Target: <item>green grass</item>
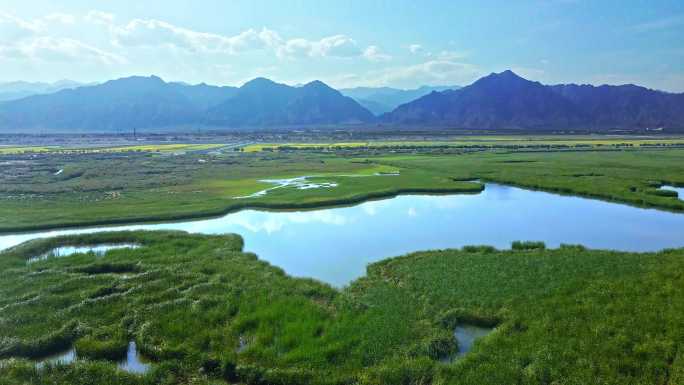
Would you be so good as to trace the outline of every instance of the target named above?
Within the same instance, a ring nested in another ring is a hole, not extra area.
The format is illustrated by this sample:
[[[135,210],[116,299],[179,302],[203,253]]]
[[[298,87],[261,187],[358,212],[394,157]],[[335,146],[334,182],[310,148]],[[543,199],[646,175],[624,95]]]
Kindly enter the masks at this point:
[[[345,142],[277,143],[265,143],[251,144],[244,147],[245,152],[301,150],[326,150],[372,148],[419,147],[482,147],[486,148],[499,147],[511,147],[516,146],[523,147],[560,146],[572,148],[576,147],[583,148],[659,146],[684,146],[684,140],[680,137],[664,137],[601,135],[548,135],[544,136],[536,135],[493,135],[489,136],[459,136],[452,139],[442,140],[424,140],[420,141],[412,140],[399,141],[395,140],[384,140]]]
[[[0,146],[0,155],[13,154],[36,153],[48,152],[57,150],[60,148],[56,146]]]
[[[70,226],[170,220],[213,216],[247,207],[264,208],[308,208],[346,204],[408,192],[480,192],[481,185],[466,181],[476,179],[566,194],[578,195],[674,211],[684,211],[684,202],[672,193],[657,190],[661,184],[684,185],[684,149],[638,149],[587,151],[561,151],[493,150],[489,151],[431,150],[424,152],[395,152],[385,149],[376,151],[361,150],[349,152],[343,150],[330,152],[189,154],[179,155],[144,152],[87,153],[79,154],[4,155],[6,159],[23,161],[10,166],[0,177],[0,232]],[[312,175],[314,181],[338,183],[336,188],[301,190],[292,187],[273,190],[260,198],[236,199],[270,187],[264,180]],[[400,176],[374,175],[399,170]]]
[[[483,188],[480,184],[454,181],[447,176],[421,171],[401,170],[362,159],[348,159],[343,157],[252,155],[195,155],[169,156],[143,153],[114,154],[47,155],[16,168],[19,178],[6,176],[6,183],[0,184],[0,231],[20,230],[89,224],[122,223],[145,220],[166,220],[216,215],[246,207],[277,208],[307,208],[355,203],[368,199],[390,196],[405,192],[479,192]],[[310,175],[317,181],[336,182],[337,188],[301,190],[292,187],[275,190],[262,198],[236,199],[273,186],[260,180],[265,179],[291,178]],[[401,171],[399,176],[374,175],[374,173]],[[64,170],[60,175],[54,175],[58,169]]]
[[[592,250],[570,245],[548,251],[538,244],[521,242],[518,250],[498,251],[490,247],[467,247],[461,250],[426,251],[378,262],[368,266],[368,274],[341,291],[312,280],[288,277],[282,270],[242,251],[242,240],[236,236],[191,235],[180,232],[123,232],[94,234],[33,241],[0,254],[0,357],[37,357],[75,344],[78,354],[92,359],[38,370],[23,358],[0,361],[0,383],[63,384],[79,383],[136,384],[216,384],[230,382],[256,384],[680,384],[684,370],[684,249],[642,254]],[[112,250],[102,257],[82,254],[26,264],[26,259],[56,246],[121,242],[141,243],[141,248]],[[449,364],[439,360],[459,348],[450,333],[460,323],[496,326],[494,332],[480,340],[466,357]],[[141,352],[154,361],[152,370],[141,377],[118,371],[113,362],[129,340],[135,340]]]

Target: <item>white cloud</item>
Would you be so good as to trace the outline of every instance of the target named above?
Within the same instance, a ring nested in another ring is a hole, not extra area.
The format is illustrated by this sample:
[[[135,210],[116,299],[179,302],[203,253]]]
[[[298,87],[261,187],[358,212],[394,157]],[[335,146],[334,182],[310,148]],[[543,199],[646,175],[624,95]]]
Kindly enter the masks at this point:
[[[269,49],[276,53],[278,57],[290,58],[313,57],[352,57],[362,54],[354,40],[344,35],[335,35],[316,40],[309,40],[301,38],[285,40],[275,31],[265,28],[260,30],[249,29],[233,36],[202,32],[176,26],[163,21],[151,19],[136,19],[123,26],[112,28],[113,38],[116,45],[123,47],[168,47],[194,53],[213,53],[236,54],[249,51]]]
[[[401,67],[394,67],[386,69],[376,75],[377,82],[384,85],[391,84],[419,85],[424,84],[467,84],[482,74],[482,71],[472,64],[446,60],[431,60],[422,63]]]
[[[194,53],[198,52],[209,53],[225,53],[234,54],[245,51],[265,48],[277,45],[281,39],[275,32],[265,28],[260,31],[252,29],[246,30],[235,36],[227,36],[211,33],[199,32],[176,26],[166,22],[152,19],[148,20],[135,19],[123,27],[112,28],[115,43],[120,46],[149,47],[166,46]]]
[[[362,74],[352,73],[342,74],[326,81],[339,88],[362,86],[389,86],[407,88],[412,88],[423,85],[445,84],[450,85],[466,85],[484,75],[485,71],[472,64],[457,61],[439,60],[429,60],[421,63],[404,66],[393,66],[367,72]]]
[[[344,35],[336,35],[321,39],[316,45],[321,56],[346,57],[358,56],[360,52],[354,40]]]
[[[112,25],[115,19],[115,15],[110,13],[105,12],[96,10],[91,10],[86,14],[85,19],[86,21],[94,24],[107,25]]]
[[[32,36],[38,33],[44,28],[40,21],[28,21],[14,16],[8,13],[0,12],[0,41],[6,41],[10,42],[16,40]]]
[[[13,44],[0,45],[0,58],[14,60],[28,59],[46,61],[93,61],[105,64],[118,64],[126,62],[124,58],[118,55],[112,54],[74,39],[66,38],[58,38],[46,36],[25,39]]]
[[[62,13],[55,13],[39,18],[31,20],[22,19],[9,14],[0,12],[0,58],[6,60],[34,60],[52,62],[58,61],[69,62],[95,62],[103,64],[116,64],[125,62],[125,58],[85,43],[77,39],[50,35],[52,27],[60,25],[71,25],[77,20],[73,15]]]
[[[44,17],[43,19],[48,22],[53,22],[70,25],[75,23],[76,19],[76,17],[72,15],[64,13],[54,13]]]
[[[684,25],[684,14],[679,14],[666,17],[660,19],[652,20],[635,25],[631,27],[632,30],[638,32],[647,32],[667,29]]]
[[[417,54],[422,52],[423,50],[423,49],[422,45],[418,44],[412,44],[408,46],[409,51],[413,54]]]
[[[367,47],[364,51],[362,55],[364,57],[368,60],[376,62],[384,61],[388,61],[392,59],[390,55],[382,53],[378,47],[373,45]]]
[[[529,67],[512,66],[510,69],[514,72],[520,76],[529,80],[535,81],[539,81],[543,82],[546,76],[546,72],[544,69]]]
[[[467,53],[456,51],[446,50],[442,50],[444,51],[439,52],[436,56],[439,60],[454,61],[463,59],[467,57]]]
[[[309,40],[301,38],[290,39],[286,41],[276,49],[278,57],[292,58],[315,57],[353,57],[362,54],[355,41],[346,35],[334,35],[317,40]]]

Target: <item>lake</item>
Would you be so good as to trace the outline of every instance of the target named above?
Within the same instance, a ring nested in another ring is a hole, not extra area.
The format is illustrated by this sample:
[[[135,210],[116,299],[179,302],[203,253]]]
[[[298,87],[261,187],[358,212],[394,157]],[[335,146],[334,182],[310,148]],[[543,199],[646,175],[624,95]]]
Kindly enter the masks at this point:
[[[60,230],[4,235],[0,236],[0,248],[6,248],[34,238],[109,230],[170,229],[209,234],[237,233],[244,237],[246,251],[255,252],[260,258],[280,267],[293,276],[315,278],[339,287],[364,274],[368,263],[418,250],[453,248],[478,244],[492,245],[498,248],[509,248],[512,241],[519,240],[545,241],[548,247],[558,247],[561,243],[582,244],[591,248],[606,248],[627,251],[655,251],[665,248],[684,247],[684,215],[670,212],[640,208],[597,200],[553,194],[494,184],[486,184],[485,191],[475,195],[404,195],[388,199],[367,202],[353,206],[304,211],[271,211],[245,210],[216,218],[182,222]]]

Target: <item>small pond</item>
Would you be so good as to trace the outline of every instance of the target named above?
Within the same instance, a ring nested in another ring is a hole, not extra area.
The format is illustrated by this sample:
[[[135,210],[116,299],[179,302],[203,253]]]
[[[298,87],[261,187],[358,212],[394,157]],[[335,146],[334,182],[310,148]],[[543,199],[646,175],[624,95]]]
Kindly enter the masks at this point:
[[[65,257],[76,254],[85,253],[93,253],[97,256],[103,256],[108,250],[123,249],[131,249],[140,247],[140,245],[127,243],[120,244],[102,244],[96,245],[74,246],[63,246],[57,247],[41,255],[27,259],[27,263],[31,263],[48,259],[54,257]]]
[[[47,364],[69,364],[76,360],[77,356],[74,348],[69,348],[71,349],[65,351],[54,354],[41,358],[36,361],[36,367],[40,368]]]
[[[150,363],[146,360],[138,353],[135,341],[130,341],[128,347],[126,357],[117,362],[117,366],[123,370],[132,373],[141,374],[146,372],[150,367]],[[69,364],[79,359],[74,348],[45,357],[36,360],[36,367],[40,368],[47,364]]]
[[[684,200],[684,187],[677,187],[666,185],[662,186],[661,185],[660,189],[665,190],[674,191],[678,193],[678,197],[680,200]]]
[[[458,348],[457,358],[467,354],[472,348],[476,340],[485,336],[492,332],[495,329],[471,325],[460,325],[455,328],[454,334],[458,344]]]
[[[150,363],[143,356],[138,353],[137,348],[135,341],[129,342],[126,358],[118,362],[118,367],[125,371],[133,373],[140,374],[144,373],[150,369]]]

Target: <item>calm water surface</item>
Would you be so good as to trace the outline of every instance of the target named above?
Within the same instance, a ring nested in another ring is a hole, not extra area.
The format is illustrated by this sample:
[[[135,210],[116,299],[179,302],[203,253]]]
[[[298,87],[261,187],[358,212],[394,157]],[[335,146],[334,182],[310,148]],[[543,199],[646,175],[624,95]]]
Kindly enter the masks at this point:
[[[674,191],[678,193],[678,197],[680,200],[684,200],[684,187],[677,187],[665,185],[660,187],[661,189],[666,190]]]
[[[606,248],[629,251],[652,251],[673,247],[684,247],[684,215],[651,209],[644,209],[596,200],[552,194],[487,183],[485,192],[475,195],[406,195],[384,200],[368,202],[349,207],[293,212],[274,212],[247,210],[212,219],[183,222],[50,231],[0,236],[0,248],[6,248],[37,237],[111,230],[171,229],[210,234],[237,233],[245,237],[245,250],[255,252],[262,259],[281,267],[291,275],[315,278],[342,287],[363,274],[368,263],[418,250],[450,248],[476,244],[485,244],[507,249],[514,240],[542,240],[550,247],[556,247],[561,243],[583,244],[591,248]]]
[[[482,327],[471,325],[460,325],[455,328],[454,335],[458,343],[458,349],[457,358],[461,357],[470,351],[477,340],[492,332],[495,329],[491,328]]]
[[[110,250],[132,248],[137,248],[140,246],[136,244],[98,244],[100,245],[80,246],[63,246],[57,247],[48,252],[31,258],[26,262],[31,263],[54,257],[64,257],[80,253],[93,253],[98,256],[103,256],[106,252]]]
[[[124,371],[132,373],[141,374],[150,369],[150,364],[138,353],[135,341],[130,341],[128,347],[126,356],[117,362],[117,366]],[[73,347],[67,350],[36,360],[36,367],[40,368],[48,363],[53,364],[70,364],[79,359],[74,348]]]

